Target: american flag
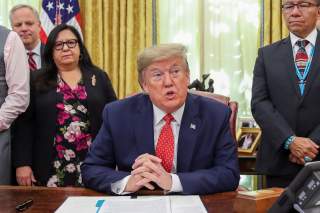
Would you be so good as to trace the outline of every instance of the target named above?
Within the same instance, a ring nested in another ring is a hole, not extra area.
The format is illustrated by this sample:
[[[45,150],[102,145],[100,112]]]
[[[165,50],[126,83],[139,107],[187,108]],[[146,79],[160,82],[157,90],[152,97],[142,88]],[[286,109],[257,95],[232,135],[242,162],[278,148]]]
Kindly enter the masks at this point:
[[[43,0],[42,3],[42,8],[40,17],[41,21],[41,26],[42,24],[40,35],[41,41],[45,44],[47,40],[47,37],[53,28],[57,25],[64,23],[74,26],[79,32],[82,38],[82,34],[80,24],[81,17],[80,16],[80,9],[79,5],[78,0]]]

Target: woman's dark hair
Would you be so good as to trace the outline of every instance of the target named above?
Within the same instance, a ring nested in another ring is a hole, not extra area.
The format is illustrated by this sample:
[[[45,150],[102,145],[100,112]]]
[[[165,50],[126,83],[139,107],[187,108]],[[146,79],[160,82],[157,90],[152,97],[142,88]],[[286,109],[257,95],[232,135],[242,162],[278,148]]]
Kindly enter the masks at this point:
[[[78,42],[79,47],[80,51],[79,66],[81,71],[83,72],[87,69],[98,68],[93,64],[89,54],[83,43],[82,39],[77,29],[72,26],[65,24],[60,24],[53,29],[50,33],[48,37],[47,42],[44,49],[42,65],[41,72],[36,78],[35,85],[36,89],[40,91],[47,91],[52,88],[57,86],[57,77],[58,69],[53,59],[53,53],[55,46],[56,40],[60,32],[64,30],[69,30],[75,35]]]

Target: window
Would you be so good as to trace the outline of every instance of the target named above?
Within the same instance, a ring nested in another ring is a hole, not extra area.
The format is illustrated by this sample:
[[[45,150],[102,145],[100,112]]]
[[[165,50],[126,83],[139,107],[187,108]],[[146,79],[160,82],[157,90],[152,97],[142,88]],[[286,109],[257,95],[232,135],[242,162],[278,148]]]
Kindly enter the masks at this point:
[[[7,27],[11,29],[11,26],[9,20],[9,13],[12,7],[18,4],[27,4],[33,6],[34,8],[39,9],[41,5],[42,0],[6,0],[4,1],[0,1],[0,25],[6,26]]]
[[[199,1],[187,0],[160,0],[159,5],[160,43],[178,42],[186,45],[189,51],[188,58],[191,74],[191,81],[201,78],[202,74],[210,74],[210,78],[214,79],[214,88],[216,93],[228,96],[239,103],[239,116],[244,117],[251,116],[250,105],[252,77],[252,73],[258,49],[260,1],[256,0],[203,0]]]

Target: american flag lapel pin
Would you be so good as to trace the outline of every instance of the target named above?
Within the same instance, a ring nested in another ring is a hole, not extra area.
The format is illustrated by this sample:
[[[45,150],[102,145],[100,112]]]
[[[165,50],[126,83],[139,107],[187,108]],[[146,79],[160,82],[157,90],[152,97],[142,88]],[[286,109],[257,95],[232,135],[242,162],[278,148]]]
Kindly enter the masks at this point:
[[[96,84],[96,76],[94,74],[91,79],[92,86],[95,86]]]
[[[191,122],[190,127],[191,129],[195,130],[196,129],[196,125],[192,123]]]

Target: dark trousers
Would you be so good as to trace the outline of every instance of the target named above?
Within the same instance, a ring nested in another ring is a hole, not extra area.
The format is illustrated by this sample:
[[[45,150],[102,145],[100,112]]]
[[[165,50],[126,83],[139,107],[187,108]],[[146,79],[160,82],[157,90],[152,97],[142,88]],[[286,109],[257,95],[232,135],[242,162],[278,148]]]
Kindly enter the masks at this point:
[[[275,187],[279,187],[284,188],[286,187],[291,183],[295,176],[271,176],[267,175],[266,178],[266,182],[267,188]]]

